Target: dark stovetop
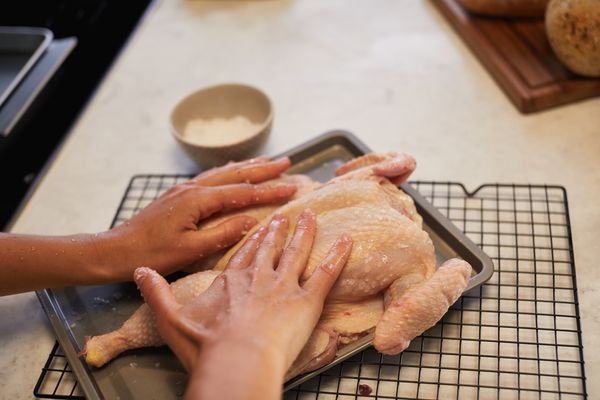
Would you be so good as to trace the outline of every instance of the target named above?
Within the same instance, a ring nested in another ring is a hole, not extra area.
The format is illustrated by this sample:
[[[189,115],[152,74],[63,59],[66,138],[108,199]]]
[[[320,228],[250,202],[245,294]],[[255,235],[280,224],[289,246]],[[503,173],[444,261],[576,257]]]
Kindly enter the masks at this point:
[[[5,141],[0,142],[0,177],[2,184],[2,194],[0,198],[0,227],[6,227],[51,156],[66,134],[129,37],[152,0],[5,0],[0,3],[0,25],[45,27],[54,32],[54,38],[77,37],[77,45],[43,91],[43,96],[39,96]]]

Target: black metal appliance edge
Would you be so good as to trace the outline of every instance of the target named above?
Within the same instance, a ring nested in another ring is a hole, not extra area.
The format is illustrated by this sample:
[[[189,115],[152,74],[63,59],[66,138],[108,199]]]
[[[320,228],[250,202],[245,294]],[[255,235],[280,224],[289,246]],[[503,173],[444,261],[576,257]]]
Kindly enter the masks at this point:
[[[15,88],[19,85],[49,46],[54,36],[52,32],[46,28],[36,27],[24,27],[0,26],[0,36],[7,35],[12,37],[5,42],[9,44],[10,51],[20,50],[19,53],[25,49],[29,50],[29,57],[25,63],[21,65],[20,70],[11,72],[12,77],[11,81],[0,94],[0,108],[4,103],[12,94]]]

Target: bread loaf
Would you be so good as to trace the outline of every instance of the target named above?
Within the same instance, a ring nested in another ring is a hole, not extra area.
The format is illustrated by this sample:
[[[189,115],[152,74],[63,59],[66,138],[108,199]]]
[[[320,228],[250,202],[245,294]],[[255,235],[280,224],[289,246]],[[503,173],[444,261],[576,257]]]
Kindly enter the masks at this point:
[[[546,29],[550,43],[555,53],[565,66],[574,72],[585,76],[600,77],[600,0],[551,0],[547,10],[546,19]]]
[[[490,16],[509,17],[535,17],[542,18],[549,0],[460,0],[460,1],[466,9],[473,13]]]

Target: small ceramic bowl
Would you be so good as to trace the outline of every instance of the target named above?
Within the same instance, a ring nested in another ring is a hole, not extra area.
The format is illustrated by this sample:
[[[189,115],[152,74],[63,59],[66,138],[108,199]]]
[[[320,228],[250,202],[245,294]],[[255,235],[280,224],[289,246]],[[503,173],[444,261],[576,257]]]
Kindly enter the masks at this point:
[[[189,156],[202,166],[213,166],[220,165],[232,160],[237,161],[247,158],[255,154],[265,143],[271,131],[273,115],[272,106],[269,99],[262,91],[250,86],[239,84],[221,84],[196,91],[187,96],[176,105],[170,116],[171,132],[177,141],[183,148]]]

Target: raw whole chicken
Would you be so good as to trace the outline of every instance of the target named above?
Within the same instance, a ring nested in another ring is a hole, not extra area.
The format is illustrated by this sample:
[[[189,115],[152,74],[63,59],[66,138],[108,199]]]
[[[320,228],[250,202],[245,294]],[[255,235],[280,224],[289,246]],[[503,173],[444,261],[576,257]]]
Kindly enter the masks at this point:
[[[301,281],[308,279],[333,243],[343,232],[351,235],[354,244],[348,262],[330,293],[319,321],[306,345],[287,373],[287,379],[318,368],[330,362],[334,358],[338,348],[374,331],[374,347],[384,354],[397,354],[406,349],[411,340],[435,324],[463,292],[471,275],[471,265],[460,259],[449,259],[436,269],[434,248],[429,236],[421,227],[422,220],[416,210],[412,199],[395,186],[408,178],[415,167],[414,159],[407,155],[396,153],[382,154],[370,154],[351,161],[336,170],[337,177],[322,185],[312,183],[304,178],[296,178],[302,185],[301,195],[275,210],[288,216],[290,222],[289,237],[293,232],[296,219],[303,210],[308,208],[317,214],[317,232],[309,260]],[[144,304],[116,331],[92,338],[87,342],[85,352],[87,363],[98,368],[125,350],[164,344],[155,326],[150,309]],[[174,295],[181,304],[189,302],[203,292],[226,265],[230,258],[256,228],[220,258],[211,270],[191,274],[171,284]],[[275,207],[260,209],[263,215],[274,213]],[[271,219],[269,215],[258,225],[265,225]]]

